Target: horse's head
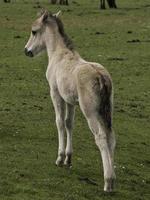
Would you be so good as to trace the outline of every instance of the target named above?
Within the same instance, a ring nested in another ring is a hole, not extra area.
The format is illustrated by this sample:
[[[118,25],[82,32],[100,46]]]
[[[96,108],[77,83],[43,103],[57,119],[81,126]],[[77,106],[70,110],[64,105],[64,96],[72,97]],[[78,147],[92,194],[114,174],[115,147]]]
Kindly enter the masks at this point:
[[[47,11],[42,11],[40,14],[40,15],[36,21],[34,22],[32,26],[31,33],[30,37],[25,47],[25,54],[30,57],[32,57],[38,54],[44,50],[46,49],[46,42],[48,39],[51,44],[54,42],[53,39],[56,31],[54,31],[58,28],[57,25],[56,20],[60,12],[59,12],[56,14],[52,14]]]

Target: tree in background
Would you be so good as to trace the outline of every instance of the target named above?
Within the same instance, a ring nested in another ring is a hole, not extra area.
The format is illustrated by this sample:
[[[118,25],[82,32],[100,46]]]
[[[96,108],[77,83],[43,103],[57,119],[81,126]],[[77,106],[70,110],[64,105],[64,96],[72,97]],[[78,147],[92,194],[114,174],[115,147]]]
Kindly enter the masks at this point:
[[[117,0],[107,0],[107,2],[110,8],[117,8],[116,1]],[[100,0],[100,7],[101,9],[105,9],[106,8],[105,5],[105,0]]]

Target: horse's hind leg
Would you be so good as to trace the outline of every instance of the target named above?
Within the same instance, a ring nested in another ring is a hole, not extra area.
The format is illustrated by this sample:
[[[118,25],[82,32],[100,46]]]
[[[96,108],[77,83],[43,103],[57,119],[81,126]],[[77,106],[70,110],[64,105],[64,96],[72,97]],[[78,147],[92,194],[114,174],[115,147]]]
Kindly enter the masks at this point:
[[[113,7],[116,8],[117,8],[116,2],[117,1],[113,0]]]
[[[65,124],[67,136],[67,142],[65,154],[66,156],[64,163],[67,166],[71,166],[71,159],[73,151],[72,144],[72,133],[74,118],[74,106],[70,105],[71,104],[66,104],[66,113]]]
[[[95,102],[97,102],[96,98],[97,98],[93,93],[90,97],[90,95],[83,96],[85,95],[80,96],[79,103],[80,103],[80,107],[87,120],[89,127],[93,134],[95,138],[96,145],[97,145],[101,153],[102,161],[103,165],[104,177],[104,183],[105,181],[104,187],[104,191],[111,192],[113,188],[115,177],[115,175],[113,163],[113,149],[114,149],[112,144],[116,142],[114,142],[114,137],[110,134],[113,134],[111,132],[106,126],[103,122],[103,119],[102,119],[97,111],[97,107],[95,104]]]
[[[69,4],[68,0],[66,0],[66,5],[70,5]]]
[[[100,5],[101,9],[105,9],[105,0],[101,0],[100,3]]]
[[[87,118],[88,124],[90,128],[94,135],[96,144],[98,147],[101,153],[102,161],[103,162],[104,178],[105,185],[104,186],[104,191],[111,192],[113,188],[114,184],[115,176],[113,164],[113,153],[111,143],[109,146],[109,141],[112,142],[112,138],[110,141],[108,138],[111,133],[108,133],[105,128],[103,123],[101,123],[99,119],[95,116],[91,116]]]
[[[110,152],[110,156],[113,167],[114,165],[114,152],[116,144],[116,142],[115,135],[113,130],[109,131],[111,130],[108,130],[108,136],[107,137],[109,150]]]

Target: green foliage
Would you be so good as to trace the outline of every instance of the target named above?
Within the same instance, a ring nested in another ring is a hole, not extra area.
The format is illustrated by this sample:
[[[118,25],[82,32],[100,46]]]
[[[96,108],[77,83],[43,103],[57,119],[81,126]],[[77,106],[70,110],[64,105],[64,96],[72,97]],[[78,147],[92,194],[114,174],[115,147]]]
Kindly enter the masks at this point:
[[[47,0],[41,0],[39,5],[36,1],[24,0],[16,0],[9,4],[0,2],[0,45],[1,49],[0,54],[0,129],[0,200],[26,200],[30,199],[43,200],[99,200],[103,199],[120,200],[128,199],[133,200],[146,200],[150,199],[149,192],[150,177],[149,168],[150,160],[149,162],[150,116],[150,93],[149,89],[150,81],[150,23],[149,0],[137,1],[121,0],[117,2],[119,9],[115,10],[98,10],[98,1],[84,0],[76,0],[71,2],[69,7],[56,5],[50,5]],[[55,119],[53,107],[49,95],[49,87],[45,78],[45,74],[47,63],[47,58],[45,54],[33,59],[24,56],[24,46],[29,37],[30,27],[40,7],[45,7],[52,11],[57,11],[61,8],[64,13],[62,17],[65,25],[66,30],[75,43],[76,48],[85,59],[98,62],[102,64],[109,70],[112,75],[114,86],[115,99],[114,100],[114,126],[117,139],[116,158],[115,162],[117,178],[116,191],[110,195],[106,194],[102,191],[103,187],[103,177],[101,160],[92,135],[89,130],[86,122],[81,112],[77,108],[74,135],[74,139],[73,143],[74,149],[73,168],[70,170],[63,168],[57,168],[54,164],[57,152],[57,131],[55,125]],[[99,185],[94,185],[82,180],[82,178],[89,178]]]

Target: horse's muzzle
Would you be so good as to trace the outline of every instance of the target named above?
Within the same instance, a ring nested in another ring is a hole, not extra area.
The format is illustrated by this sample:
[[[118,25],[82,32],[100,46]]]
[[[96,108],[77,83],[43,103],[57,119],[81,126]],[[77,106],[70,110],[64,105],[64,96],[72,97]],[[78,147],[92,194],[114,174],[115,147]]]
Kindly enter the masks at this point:
[[[28,51],[28,49],[26,47],[24,51],[26,56],[33,57],[33,55],[32,51]]]

